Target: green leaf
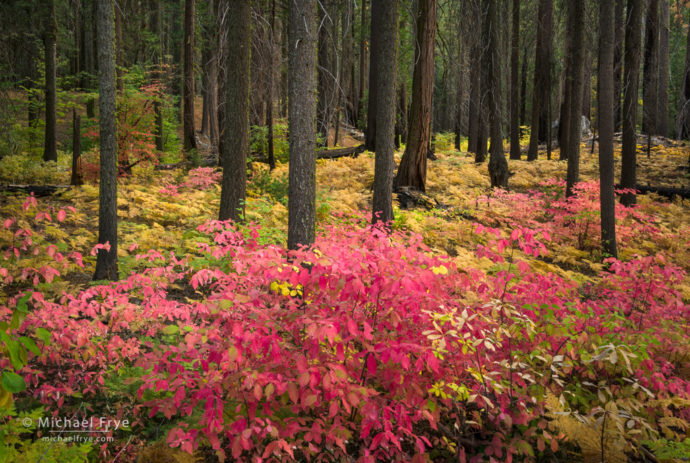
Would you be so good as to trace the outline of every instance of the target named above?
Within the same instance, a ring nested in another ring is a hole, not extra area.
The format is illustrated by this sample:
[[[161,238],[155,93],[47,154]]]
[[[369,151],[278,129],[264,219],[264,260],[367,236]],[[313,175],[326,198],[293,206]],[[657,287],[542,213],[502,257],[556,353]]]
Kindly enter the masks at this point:
[[[46,345],[50,345],[51,339],[51,335],[49,331],[43,328],[38,327],[40,328],[36,328],[36,336],[46,344]]]
[[[166,325],[161,331],[163,334],[168,335],[175,335],[179,333],[179,327],[176,325]]]
[[[38,347],[35,342],[31,339],[25,336],[21,336],[20,338],[20,342],[30,351],[36,355],[40,355],[40,351]]]
[[[4,371],[2,377],[2,387],[7,391],[11,393],[16,393],[24,391],[26,389],[26,385],[25,381],[23,377],[13,372],[8,371]]]
[[[16,369],[20,369],[24,366],[21,359],[20,350],[20,346],[18,342],[14,340],[5,340],[4,344],[7,348],[12,366]]]

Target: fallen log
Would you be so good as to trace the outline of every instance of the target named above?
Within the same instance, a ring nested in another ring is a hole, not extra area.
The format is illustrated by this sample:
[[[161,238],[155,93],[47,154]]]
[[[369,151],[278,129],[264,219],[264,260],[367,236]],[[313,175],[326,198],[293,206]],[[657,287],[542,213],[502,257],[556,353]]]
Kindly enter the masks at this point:
[[[0,192],[22,192],[28,194],[33,194],[36,196],[45,196],[53,194],[62,189],[67,189],[71,188],[71,185],[32,185],[12,184],[7,185],[0,185]]]
[[[675,196],[678,196],[684,199],[690,198],[690,188],[665,187],[661,186],[649,186],[637,185],[636,188],[638,194],[647,194],[652,193],[671,199]],[[614,187],[618,189],[622,188],[619,184]]]
[[[364,143],[356,146],[327,150],[329,149],[316,150],[316,159],[335,159],[343,157],[357,157],[366,150]],[[253,162],[268,163],[268,158],[264,156],[255,156],[253,155],[251,159]]]

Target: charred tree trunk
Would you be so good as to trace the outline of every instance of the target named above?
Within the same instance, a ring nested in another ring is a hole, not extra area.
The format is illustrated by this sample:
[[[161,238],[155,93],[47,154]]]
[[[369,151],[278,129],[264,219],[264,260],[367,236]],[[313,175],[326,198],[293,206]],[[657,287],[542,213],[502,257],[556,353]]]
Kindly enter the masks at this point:
[[[408,141],[395,180],[395,187],[409,186],[425,192],[427,155],[430,142],[430,131],[434,74],[434,49],[436,29],[436,20],[437,0],[419,0],[418,6],[419,10],[416,35],[419,45],[413,76],[413,91],[409,127]]]
[[[614,60],[614,132],[620,130],[622,119],[622,107],[621,103],[623,80],[623,49],[625,33],[625,0],[615,0],[615,37]]]
[[[393,220],[392,197],[392,186],[395,163],[394,158],[394,139],[396,110],[397,52],[397,0],[372,0],[372,17],[377,16],[379,29],[376,35],[371,39],[381,41],[378,45],[372,44],[378,48],[377,58],[379,62],[373,63],[380,72],[377,81],[378,88],[376,92],[378,97],[376,118],[377,122],[374,186],[372,212],[372,223],[381,222],[388,224]]]
[[[289,164],[288,223],[288,248],[292,249],[313,244],[315,237],[315,195],[316,173],[315,154],[316,142],[315,138],[316,128],[315,122],[316,104],[316,3],[310,0],[292,0],[289,4],[289,22],[288,47],[289,51],[288,70],[288,115],[290,160]]]
[[[480,132],[481,108],[480,102],[481,92],[481,65],[480,56],[481,52],[479,43],[473,43],[470,52],[470,92],[468,118],[468,152],[477,153],[479,145]]]
[[[234,0],[231,4],[233,13],[228,16],[227,43],[227,61],[230,65],[226,68],[225,121],[225,137],[222,156],[223,170],[219,220],[232,220],[236,222],[244,219],[245,213],[246,185],[246,155],[249,149],[249,108],[250,74],[251,28],[252,17],[250,0]]]
[[[500,27],[498,17],[498,0],[488,0],[484,27],[484,42],[488,44],[488,49],[484,57],[485,66],[489,77],[489,90],[487,94],[487,100],[490,116],[490,131],[491,137],[490,156],[488,168],[492,187],[507,188],[509,174],[503,146],[501,90],[501,68],[499,34]]]
[[[362,0],[361,5],[360,34],[360,52],[359,59],[360,57],[359,70],[359,91],[356,115],[358,123],[361,121],[361,117],[360,110],[362,106],[364,98],[364,91],[366,87],[366,33],[365,35],[366,27],[366,0]]]
[[[70,184],[77,186],[83,184],[83,178],[81,164],[81,141],[80,118],[75,109],[73,109],[73,120],[72,155],[72,171]]]
[[[527,79],[528,57],[527,59],[528,48],[525,46],[523,53],[521,74],[520,89],[520,115],[519,117],[520,125],[526,124],[526,112],[527,90]]]
[[[99,79],[100,156],[99,211],[99,229],[98,244],[109,244],[109,249],[98,249],[94,280],[118,280],[118,274],[117,251],[118,247],[117,234],[117,143],[116,124],[116,80],[114,40],[114,12],[112,0],[98,0],[97,5],[97,25],[99,32],[97,36]]]
[[[628,0],[625,36],[624,65],[624,92],[623,115],[622,156],[621,183],[622,188],[636,188],[636,132],[640,57],[642,20],[644,0]],[[621,202],[628,206],[636,203],[636,195],[631,193],[627,193],[621,196]]]

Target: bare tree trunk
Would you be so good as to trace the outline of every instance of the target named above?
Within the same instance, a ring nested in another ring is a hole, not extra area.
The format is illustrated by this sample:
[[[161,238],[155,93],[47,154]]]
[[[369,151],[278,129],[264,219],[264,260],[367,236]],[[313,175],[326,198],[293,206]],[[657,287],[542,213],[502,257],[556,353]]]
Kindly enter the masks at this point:
[[[271,7],[270,32],[269,48],[270,62],[267,70],[268,74],[268,80],[267,84],[268,90],[266,100],[267,107],[266,112],[267,137],[268,147],[268,161],[270,170],[275,169],[274,138],[273,132],[274,130],[273,110],[274,90],[274,77],[275,51],[276,47],[275,38],[275,0],[271,0]]]
[[[660,30],[659,37],[659,71],[658,94],[657,123],[657,134],[666,137],[669,135],[668,124],[668,88],[670,77],[670,47],[669,43],[670,25],[670,21],[669,0],[660,0],[660,21],[659,26]]]
[[[468,117],[468,152],[477,153],[479,145],[480,132],[481,108],[480,102],[481,94],[481,76],[480,45],[474,42],[471,47],[470,56],[470,93]]]
[[[361,5],[360,36],[360,47],[359,80],[359,91],[356,115],[356,120],[359,122],[361,118],[360,111],[364,98],[364,90],[366,87],[366,33],[365,35],[366,27],[366,0],[362,0]]]
[[[638,98],[642,16],[645,0],[628,0],[625,36],[624,65],[624,93],[623,116],[622,155],[621,184],[622,188],[634,189],[636,185],[636,130]],[[636,195],[631,193],[621,195],[621,202],[628,206],[636,203]]]
[[[394,140],[396,109],[397,53],[397,0],[372,0],[372,17],[378,17],[377,21],[379,28],[376,35],[372,35],[372,40],[380,40],[380,44],[374,45],[378,49],[377,58],[379,62],[373,63],[380,73],[377,79],[377,112],[375,116],[377,120],[375,167],[372,215],[372,223],[381,222],[388,224],[393,220],[392,197],[392,186],[395,163],[394,158]]]
[[[413,89],[408,140],[395,180],[395,187],[410,186],[425,192],[427,155],[430,141],[430,130],[434,74],[434,50],[436,27],[437,0],[419,0],[419,13],[417,23],[417,38],[419,45],[413,76]]]
[[[45,106],[46,110],[45,121],[45,131],[43,161],[57,161],[57,144],[56,135],[57,113],[56,74],[56,53],[57,25],[55,13],[55,4],[54,0],[46,0],[44,7],[47,9],[44,25],[45,26],[43,40],[45,48]]]
[[[97,0],[97,17],[98,31],[97,40],[99,71],[99,108],[100,130],[100,172],[99,195],[99,231],[98,244],[109,244],[109,249],[98,249],[94,280],[118,280],[118,274],[117,251],[118,247],[117,232],[117,155],[116,113],[116,80],[114,40],[114,13],[112,0]]]
[[[527,90],[527,79],[528,57],[527,58],[528,51],[528,47],[524,46],[523,57],[521,73],[520,92],[520,115],[519,117],[520,125],[526,124],[526,112]]]
[[[373,1],[371,2],[370,37],[371,39],[369,63],[369,83],[367,116],[366,145],[367,149],[371,151],[375,151],[376,134],[376,116],[377,112],[376,105],[377,102],[378,76],[380,70],[374,66],[380,62],[378,55],[379,46],[382,41],[376,37],[380,31],[380,27],[378,23],[380,19],[374,14]]]
[[[686,40],[686,55],[681,94],[679,104],[676,135],[679,140],[684,140],[690,138],[690,26],[688,29]]]
[[[334,90],[335,86],[334,77],[336,73],[334,63],[334,25],[332,19],[332,2],[329,0],[323,0],[319,9],[318,50],[318,70],[317,74],[318,82],[317,116],[317,129],[319,134],[323,139],[322,145],[327,147],[329,142],[329,133],[332,122],[334,110]]]
[[[289,4],[289,23],[288,46],[289,53],[288,70],[288,113],[290,157],[289,167],[288,220],[288,248],[292,249],[313,244],[315,237],[315,201],[316,173],[315,157],[316,141],[315,137],[316,129],[315,121],[316,105],[316,3],[310,0],[292,0]]]
[[[225,133],[226,95],[227,79],[226,72],[227,68],[228,38],[228,19],[230,14],[230,9],[228,0],[218,0],[218,13],[217,17],[218,25],[218,35],[217,39],[218,47],[217,59],[218,67],[217,81],[218,105],[218,151],[219,155],[218,162],[220,167],[224,165],[223,155],[226,151],[225,146]]]
[[[625,0],[615,0],[615,37],[614,60],[614,132],[620,130],[622,119],[622,107],[621,103],[623,79],[623,49],[625,33]]]
[[[512,0],[512,32],[511,55],[511,80],[510,89],[511,93],[510,100],[510,159],[514,159],[519,160],[521,156],[520,145],[519,114],[519,39],[520,17],[520,0]]]
[[[195,12],[195,0],[185,0],[184,35],[184,64],[183,113],[183,143],[185,151],[197,148],[196,147],[194,112],[194,100],[195,96],[194,83],[194,34]]]
[[[80,116],[77,114],[76,109],[73,109],[73,126],[72,149],[73,153],[72,160],[72,171],[70,184],[77,186],[83,184],[83,180],[81,164],[81,141],[80,120]]]
[[[123,45],[122,28],[122,11],[121,6],[116,1],[114,14],[115,19],[116,63],[117,88],[120,93],[123,92],[124,88],[123,75],[122,75],[124,63]]]
[[[583,77],[583,83],[581,107],[581,114],[589,120],[592,120],[591,111],[591,91],[592,69],[592,65],[593,59],[591,51],[592,48],[588,42],[584,49],[584,55],[585,55],[583,68],[584,72]],[[587,35],[585,31],[585,36]]]
[[[657,94],[658,90],[658,21],[659,0],[649,0],[645,25],[645,38],[643,72],[643,110],[642,131],[652,135],[656,133],[657,110],[658,106]]]
[[[614,164],[614,149],[613,145],[614,125],[614,73],[615,25],[615,4],[610,1],[600,1],[599,49],[597,103],[598,113],[599,141],[600,204],[601,218],[601,240],[603,253],[608,256],[617,257],[615,225]]]
[[[228,17],[227,54],[227,61],[230,65],[226,68],[226,99],[224,152],[221,156],[223,167],[222,187],[219,216],[219,220],[232,220],[236,222],[244,220],[246,192],[246,156],[249,149],[249,111],[251,28],[252,17],[251,8],[251,0],[233,0],[231,4],[232,12]]]
[[[568,14],[572,16],[572,21],[570,59],[571,66],[568,77],[571,81],[571,101],[569,122],[567,154],[568,163],[567,174],[566,196],[572,195],[574,186],[579,180],[580,147],[582,119],[583,71],[585,56],[585,52],[582,46],[585,40],[586,1],[576,1],[568,3]]]
[[[508,188],[508,166],[503,147],[501,89],[501,68],[499,34],[498,7],[498,0],[484,0],[487,4],[483,29],[484,43],[488,43],[488,49],[484,56],[485,65],[489,79],[489,88],[487,94],[487,100],[490,116],[490,129],[491,137],[490,156],[488,168],[492,187]]]
[[[531,161],[538,158],[538,143],[546,141],[548,130],[551,124],[549,120],[547,102],[550,98],[551,90],[551,72],[553,29],[553,0],[540,0],[538,12],[537,33],[532,104],[531,131],[527,159]]]

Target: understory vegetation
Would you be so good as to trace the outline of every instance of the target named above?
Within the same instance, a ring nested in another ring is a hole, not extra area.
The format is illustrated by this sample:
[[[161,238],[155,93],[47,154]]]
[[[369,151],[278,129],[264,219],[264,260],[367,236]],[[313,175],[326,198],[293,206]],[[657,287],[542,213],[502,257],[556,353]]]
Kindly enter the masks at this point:
[[[256,461],[565,461],[680,461],[690,456],[690,366],[689,321],[690,213],[686,202],[639,195],[637,207],[616,206],[619,260],[601,255],[595,157],[583,145],[582,182],[573,198],[563,198],[565,163],[541,158],[536,162],[512,161],[511,191],[487,191],[486,168],[439,137],[428,173],[427,207],[396,209],[391,233],[369,223],[374,154],[317,162],[317,240],[312,248],[286,252],[287,165],[281,164],[271,173],[261,162],[250,163],[245,225],[217,221],[220,173],[214,168],[159,170],[144,164],[119,180],[119,282],[90,282],[96,251],[97,186],[90,183],[48,197],[0,196],[1,297],[2,377],[0,404],[8,410],[0,420],[0,461]],[[112,442],[46,443],[39,418],[55,416],[80,418],[101,417],[128,422],[127,426],[93,429],[93,436],[112,437]],[[685,163],[688,148],[680,146],[652,149],[650,160],[640,157],[642,179],[669,178],[658,171]],[[0,165],[17,175],[40,176],[34,166],[6,166],[17,161],[5,156]],[[61,154],[49,175],[67,180],[66,154]]]

